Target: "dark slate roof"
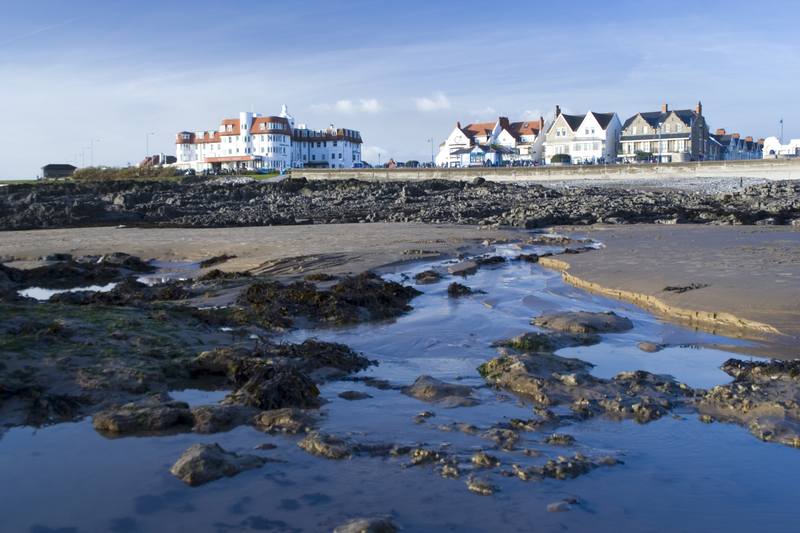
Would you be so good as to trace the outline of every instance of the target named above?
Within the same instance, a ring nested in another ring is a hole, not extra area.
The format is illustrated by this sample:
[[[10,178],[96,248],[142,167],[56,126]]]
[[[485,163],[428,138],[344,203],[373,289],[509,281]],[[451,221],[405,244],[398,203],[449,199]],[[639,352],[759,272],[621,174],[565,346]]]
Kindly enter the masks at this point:
[[[580,126],[584,119],[585,119],[586,115],[571,115],[561,114],[565,119],[570,128],[573,132],[577,130]]]
[[[659,123],[664,123],[671,113],[675,113],[687,126],[691,124],[691,121],[695,120],[698,116],[694,110],[688,109],[683,110],[672,110],[665,112],[658,111],[654,112],[648,112],[640,113],[629,118],[624,122],[622,129],[626,130],[639,114],[651,127],[656,128]]]
[[[49,164],[40,168],[50,170],[77,170],[77,167],[67,164]]]
[[[605,130],[607,129],[609,124],[613,118],[615,114],[613,113],[598,113],[590,112],[595,118],[602,129]]]
[[[734,138],[732,134],[720,135],[711,134],[709,137],[712,137],[719,142],[721,146],[725,146],[726,147],[739,141]]]

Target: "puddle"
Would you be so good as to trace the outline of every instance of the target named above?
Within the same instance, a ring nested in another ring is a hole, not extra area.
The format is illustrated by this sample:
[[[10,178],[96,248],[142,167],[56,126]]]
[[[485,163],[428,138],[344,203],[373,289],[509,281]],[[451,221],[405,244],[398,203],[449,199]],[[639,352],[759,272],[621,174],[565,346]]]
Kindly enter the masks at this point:
[[[128,531],[173,532],[177,522],[186,530],[223,532],[254,531],[330,531],[354,517],[392,514],[407,532],[551,531],[751,531],[763,529],[766,518],[772,530],[792,530],[797,524],[795,472],[800,465],[800,450],[758,441],[744,428],[727,424],[701,424],[693,414],[679,420],[668,417],[645,424],[596,418],[563,426],[557,431],[574,436],[577,445],[566,448],[542,444],[543,433],[526,433],[516,452],[493,449],[494,441],[437,428],[465,422],[484,428],[514,418],[531,418],[531,404],[521,404],[515,395],[487,387],[475,368],[498,354],[490,343],[539,329],[530,325],[531,319],[546,310],[613,311],[632,320],[633,331],[603,336],[599,345],[561,350],[557,354],[593,362],[593,374],[606,379],[622,371],[642,370],[671,375],[693,387],[705,388],[731,380],[717,368],[731,353],[695,345],[746,343],[665,323],[639,308],[563,285],[559,273],[518,261],[482,268],[468,278],[447,277],[437,284],[416,286],[425,293],[411,301],[414,311],[392,320],[344,328],[290,331],[274,341],[300,342],[310,337],[345,344],[380,364],[356,374],[406,386],[422,374],[474,387],[480,406],[447,410],[406,396],[397,390],[381,390],[359,381],[333,381],[320,385],[321,395],[329,402],[322,408],[320,430],[367,443],[424,444],[428,449],[484,450],[500,459],[504,466],[484,473],[501,490],[490,498],[470,493],[464,479],[446,480],[429,468],[401,468],[410,459],[362,457],[336,462],[306,455],[296,444],[303,436],[267,435],[247,426],[212,435],[182,434],[160,437],[107,439],[95,432],[90,420],[38,429],[12,427],[0,438],[0,475],[4,489],[0,498],[0,531]],[[167,471],[187,447],[199,442],[217,442],[227,450],[279,458],[284,461],[191,489]],[[541,464],[545,460],[521,455],[521,448],[537,449],[553,460],[560,455],[615,455],[626,464],[598,469],[572,480],[529,483],[499,474],[513,465]],[[220,402],[226,391],[187,389],[170,393],[193,406]],[[448,265],[434,261],[383,278],[408,284],[417,272]],[[487,293],[470,297],[447,298],[447,285],[454,281]],[[568,513],[547,513],[547,506],[569,498],[578,499]],[[668,346],[658,353],[644,353],[636,347],[642,340]],[[349,390],[365,393],[372,398],[348,402],[338,395]],[[413,416],[425,410],[436,414],[423,424],[413,424]],[[496,254],[510,258],[521,252],[498,244]],[[252,447],[265,443],[277,445],[273,451],[255,452]]]

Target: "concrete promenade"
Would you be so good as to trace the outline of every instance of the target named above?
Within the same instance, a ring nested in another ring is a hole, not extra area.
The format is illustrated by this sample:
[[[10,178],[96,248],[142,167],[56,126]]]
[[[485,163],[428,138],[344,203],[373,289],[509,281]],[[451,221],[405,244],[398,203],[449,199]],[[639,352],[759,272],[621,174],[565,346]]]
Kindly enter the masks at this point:
[[[800,179],[800,158],[774,159],[681,163],[547,166],[541,167],[484,167],[466,168],[332,169],[292,169],[292,176],[313,179],[403,180],[443,179],[460,180],[470,180],[479,176],[498,182],[528,182],[585,179],[607,180],[669,178],[763,178],[776,180],[791,179]]]

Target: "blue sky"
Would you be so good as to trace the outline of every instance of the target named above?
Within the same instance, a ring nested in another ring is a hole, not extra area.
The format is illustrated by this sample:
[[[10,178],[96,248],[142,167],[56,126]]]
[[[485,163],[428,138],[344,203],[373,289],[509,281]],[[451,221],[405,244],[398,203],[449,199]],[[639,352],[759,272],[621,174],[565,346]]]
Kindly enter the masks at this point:
[[[0,149],[3,179],[34,178],[48,162],[121,166],[143,160],[149,139],[149,153],[173,153],[176,132],[216,129],[221,120],[252,109],[264,115],[276,115],[285,103],[297,121],[315,129],[334,125],[362,131],[365,161],[414,159],[430,160],[430,138],[437,146],[452,130],[456,122],[494,121],[500,115],[515,121],[551,116],[556,104],[568,113],[617,112],[622,120],[638,112],[657,110],[663,102],[674,108],[693,108],[699,100],[711,127],[756,137],[780,136],[780,118],[785,119],[785,139],[800,137],[800,65],[799,12],[792,1],[593,1],[461,2],[273,1],[30,0],[7,3],[0,18]]]

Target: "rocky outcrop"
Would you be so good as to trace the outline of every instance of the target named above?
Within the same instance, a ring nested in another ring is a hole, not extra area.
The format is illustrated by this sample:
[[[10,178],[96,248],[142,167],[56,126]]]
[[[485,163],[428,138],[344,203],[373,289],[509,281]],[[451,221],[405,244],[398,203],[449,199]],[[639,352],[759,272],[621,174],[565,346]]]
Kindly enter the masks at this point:
[[[170,472],[191,487],[196,487],[224,477],[232,477],[245,471],[262,467],[268,460],[264,458],[252,455],[240,455],[225,451],[217,442],[207,444],[194,444],[184,452],[175,464],[171,467]]]
[[[401,388],[402,393],[412,397],[426,402],[433,403],[443,408],[458,407],[470,407],[480,404],[479,400],[473,396],[473,391],[471,387],[464,385],[457,385],[448,383],[429,376],[420,376],[412,385]]]
[[[520,186],[486,181],[475,183],[437,179],[412,182],[370,182],[354,180],[307,180],[302,177],[275,182],[254,182],[245,184],[126,181],[105,182],[13,184],[5,187],[0,195],[0,228],[11,230],[124,224],[163,227],[231,227],[277,225],[309,223],[404,222],[408,221],[513,226],[529,229],[546,226],[575,224],[672,221],[708,224],[754,224],[768,219],[774,224],[787,224],[800,217],[800,186],[791,181],[754,185],[740,193],[720,195],[687,194],[681,191],[652,192],[594,187],[550,189],[537,185]]]
[[[584,312],[570,312],[539,316],[533,320],[531,324],[552,330],[576,333],[587,333],[594,334],[617,333],[632,329],[633,325],[630,319],[618,316],[612,310],[600,313]]]
[[[403,529],[389,516],[383,517],[375,517],[352,520],[347,524],[336,528],[333,533],[395,533]]]

